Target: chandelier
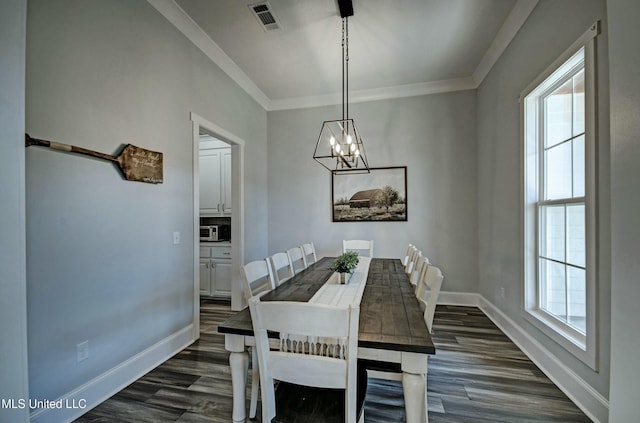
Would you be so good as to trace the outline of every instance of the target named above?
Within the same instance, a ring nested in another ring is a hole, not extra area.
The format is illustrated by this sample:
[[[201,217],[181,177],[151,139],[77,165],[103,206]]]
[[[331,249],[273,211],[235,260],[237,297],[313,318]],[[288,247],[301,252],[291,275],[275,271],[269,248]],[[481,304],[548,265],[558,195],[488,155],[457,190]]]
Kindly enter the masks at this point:
[[[319,135],[313,157],[317,161],[327,169],[334,174],[357,173],[370,173],[362,137],[357,129],[353,119],[349,117],[348,90],[348,74],[349,56],[348,33],[348,16],[354,15],[351,1],[345,1],[339,0],[339,4],[342,21],[342,119],[324,121]]]

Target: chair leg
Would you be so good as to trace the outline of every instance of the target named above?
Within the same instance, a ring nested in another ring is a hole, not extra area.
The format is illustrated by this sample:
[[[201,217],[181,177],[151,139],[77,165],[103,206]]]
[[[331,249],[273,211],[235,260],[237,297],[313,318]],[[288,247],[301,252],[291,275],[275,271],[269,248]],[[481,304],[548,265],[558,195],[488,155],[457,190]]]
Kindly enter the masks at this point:
[[[251,394],[249,416],[253,420],[256,416],[257,407],[259,384],[259,374],[257,352],[255,347],[251,347],[251,351],[252,381]]]

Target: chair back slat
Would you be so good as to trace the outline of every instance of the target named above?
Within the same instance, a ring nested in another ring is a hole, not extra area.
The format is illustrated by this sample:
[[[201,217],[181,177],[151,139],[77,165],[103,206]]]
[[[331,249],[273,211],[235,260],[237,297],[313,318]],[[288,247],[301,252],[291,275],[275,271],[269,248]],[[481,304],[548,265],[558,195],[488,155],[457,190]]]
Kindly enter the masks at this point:
[[[406,274],[409,275],[412,273],[418,253],[422,254],[421,253],[416,246],[411,246],[406,260],[405,271]]]
[[[317,260],[317,258],[314,244],[312,243],[306,243],[301,246],[307,265],[314,264]]]
[[[411,255],[413,251],[413,247],[415,247],[411,244],[408,244],[407,251],[406,249],[405,255],[403,261],[403,265],[405,268],[406,269]]]
[[[349,333],[349,328],[347,324],[350,314],[349,308],[331,306],[323,304],[287,301],[270,301],[261,303],[262,325],[270,330],[277,332],[308,336],[346,337]]]
[[[441,288],[443,280],[443,276],[440,269],[432,265],[428,265],[421,282],[421,286],[417,289],[416,295],[424,311],[424,320],[430,332],[431,332],[433,319],[438,298]]]
[[[288,256],[290,264],[292,267],[294,274],[296,274],[303,270],[307,268],[307,263],[301,247],[294,247],[287,250],[286,253]]]
[[[415,263],[409,275],[409,279],[415,290],[421,278],[423,273],[424,267],[428,262],[428,258],[422,255],[422,251],[419,251],[415,259],[414,263]]]
[[[280,285],[294,276],[294,271],[288,256],[286,252],[278,252],[269,257],[270,262],[272,267],[272,272],[276,287]]]
[[[342,252],[353,251],[357,251],[361,255],[365,255],[373,259],[373,254],[374,240],[343,240],[343,247]]]
[[[269,265],[266,259],[258,260],[245,264],[241,269],[243,284],[243,291],[244,295],[247,300],[253,296],[267,292],[275,288],[275,282]]]

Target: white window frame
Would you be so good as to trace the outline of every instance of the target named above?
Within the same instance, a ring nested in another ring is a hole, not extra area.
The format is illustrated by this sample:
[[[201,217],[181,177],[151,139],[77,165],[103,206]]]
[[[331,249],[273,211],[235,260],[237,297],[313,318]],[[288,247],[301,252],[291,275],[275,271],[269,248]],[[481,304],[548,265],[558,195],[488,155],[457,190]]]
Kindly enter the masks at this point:
[[[524,316],[528,321],[579,359],[593,369],[597,371],[597,311],[596,307],[597,275],[597,247],[596,240],[597,226],[596,155],[597,129],[596,98],[597,100],[595,38],[599,33],[599,22],[597,22],[559,57],[520,94],[521,129],[521,179],[523,212],[522,217],[524,270]],[[572,327],[539,308],[538,267],[538,204],[541,200],[539,194],[542,190],[539,165],[539,155],[540,109],[535,105],[551,85],[548,80],[555,80],[555,73],[582,49],[584,49],[585,91],[585,190],[586,270],[586,336]]]

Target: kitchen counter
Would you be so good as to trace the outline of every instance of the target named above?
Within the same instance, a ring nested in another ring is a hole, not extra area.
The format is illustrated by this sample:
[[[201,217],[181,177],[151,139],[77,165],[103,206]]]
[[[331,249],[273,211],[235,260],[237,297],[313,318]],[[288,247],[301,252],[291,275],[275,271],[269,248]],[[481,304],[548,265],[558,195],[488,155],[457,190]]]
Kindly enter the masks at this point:
[[[204,247],[223,246],[232,246],[231,241],[210,241],[204,242],[206,241],[200,241],[200,246]]]

